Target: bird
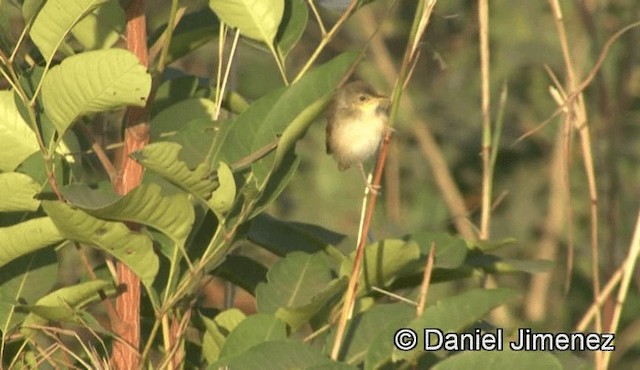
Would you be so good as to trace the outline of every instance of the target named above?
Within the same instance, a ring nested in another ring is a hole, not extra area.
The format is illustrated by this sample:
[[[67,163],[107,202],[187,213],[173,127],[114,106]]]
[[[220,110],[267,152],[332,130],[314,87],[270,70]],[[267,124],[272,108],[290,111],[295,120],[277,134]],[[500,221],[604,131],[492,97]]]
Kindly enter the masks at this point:
[[[343,171],[353,166],[358,166],[368,189],[376,194],[378,189],[369,183],[362,164],[376,152],[386,130],[391,130],[388,126],[389,118],[387,110],[389,103],[389,99],[376,93],[366,82],[358,80],[346,84],[337,91],[328,107],[326,133],[326,148],[327,154],[332,154],[338,165],[339,170]]]

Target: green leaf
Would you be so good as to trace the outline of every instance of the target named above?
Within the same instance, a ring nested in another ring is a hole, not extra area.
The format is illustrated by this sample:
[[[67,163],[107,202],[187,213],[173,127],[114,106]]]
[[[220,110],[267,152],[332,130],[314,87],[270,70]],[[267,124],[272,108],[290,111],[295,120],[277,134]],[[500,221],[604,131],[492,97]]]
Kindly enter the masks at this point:
[[[275,313],[277,317],[285,321],[295,330],[305,323],[320,311],[328,306],[328,302],[346,287],[347,278],[334,279],[325,256],[321,253],[311,255],[299,252],[292,252],[272,266],[267,275],[267,283],[259,283],[256,289],[257,308],[261,312]]]
[[[73,208],[65,203],[53,201],[43,201],[42,205],[45,211],[49,215],[60,232],[68,239],[96,246],[125,264],[136,274],[147,287],[151,287],[159,268],[159,257],[154,253],[151,240],[148,235],[130,230],[124,223],[107,221],[96,218],[81,210]]]
[[[554,266],[553,261],[543,260],[526,260],[504,259],[495,255],[481,254],[474,254],[468,258],[467,263],[468,264],[476,268],[481,268],[490,273],[512,273],[521,272],[533,274],[547,272],[551,270]]]
[[[190,75],[183,75],[163,81],[159,86],[156,91],[153,104],[151,108],[151,117],[153,118],[160,112],[177,103],[194,97],[199,85],[199,81],[198,77]],[[152,133],[154,128],[152,127]]]
[[[443,299],[439,301],[434,305],[427,307],[419,318],[413,320],[408,326],[421,333],[426,328],[439,329],[444,332],[457,332],[467,327],[482,318],[494,308],[504,304],[508,301],[517,296],[517,293],[508,289],[474,289],[459,295]],[[412,360],[424,353],[424,338],[419,336],[418,343],[415,349],[407,351],[402,351],[398,349],[394,349],[392,357],[394,362],[402,359],[407,360]]]
[[[286,88],[275,104],[271,108],[268,113],[260,118],[263,122],[258,128],[252,146],[254,151],[264,146],[276,137],[281,135],[278,147],[274,153],[252,165],[253,172],[258,180],[258,184],[263,184],[270,174],[285,161],[287,154],[294,149],[295,145],[329,102],[338,84],[349,69],[356,57],[356,53],[344,53],[319,67],[306,74],[301,80]]]
[[[217,36],[219,31],[219,20],[209,8],[204,8],[200,10],[185,15],[174,29],[170,46],[168,51],[166,64],[168,65],[180,58],[187,55],[206,44]],[[166,29],[166,25],[159,30],[161,32]]]
[[[280,23],[284,12],[284,0],[209,0],[209,6],[219,17],[226,24],[239,30],[241,34],[253,39],[264,42],[269,45],[273,44]]]
[[[401,240],[387,239],[365,246],[363,265],[363,272],[360,279],[360,288],[365,289],[372,286],[379,287],[384,287],[389,285],[407,269],[405,268],[418,260],[420,256],[420,251],[418,245],[412,241],[408,242]],[[340,276],[350,276],[353,266],[353,260],[355,257],[355,251],[351,254],[350,259],[344,261],[340,267]]]
[[[515,245],[518,239],[512,238],[506,238],[499,240],[486,240],[470,241],[466,241],[470,249],[478,249],[485,252],[499,249]]]
[[[263,124],[265,117],[274,106],[284,91],[284,87],[275,90],[251,104],[250,107],[229,124],[228,132],[221,148],[221,159],[227,163],[234,163],[247,156],[253,152],[253,144],[260,126]],[[276,138],[275,135],[268,140],[261,142],[261,145],[257,145],[258,148],[267,144]]]
[[[132,157],[147,168],[154,171],[181,188],[197,196],[202,199],[208,199],[217,185],[210,178],[210,168],[208,164],[202,164],[192,170],[188,167],[186,163],[180,160],[179,157],[182,146],[176,143],[168,142],[159,142],[148,145],[141,151],[132,154]]]
[[[214,274],[240,287],[254,296],[256,288],[259,283],[266,281],[267,268],[263,265],[248,257],[239,255],[229,254],[221,264],[214,270]]]
[[[93,11],[98,7],[104,4],[107,0],[47,0],[37,15],[31,28],[29,33],[31,38],[47,61],[51,59],[58,47],[64,40],[76,23],[85,16]]]
[[[112,282],[100,280],[94,280],[88,282],[82,283],[72,286],[59,289],[39,299],[36,304],[30,307],[31,310],[37,311],[41,314],[47,314],[48,318],[44,318],[37,314],[31,313],[26,317],[23,323],[22,331],[27,337],[35,332],[32,326],[45,325],[49,320],[62,321],[74,321],[76,314],[75,309],[79,308],[89,303],[96,301],[100,299],[98,292],[113,285]]]
[[[2,246],[0,249],[0,267],[19,257],[56,243],[62,241],[63,237],[49,217],[43,217],[28,220],[12,226],[0,228],[0,239]]]
[[[422,255],[428,256],[432,242],[435,246],[435,256],[434,267],[452,269],[460,267],[464,263],[468,250],[465,240],[459,237],[453,236],[449,234],[440,232],[422,232],[411,235],[408,239],[418,243]],[[420,261],[420,263],[417,267],[421,270],[424,266],[424,261]]]
[[[283,61],[299,40],[307,26],[308,18],[308,11],[307,6],[304,0],[286,0],[284,12],[282,21],[280,25],[278,33],[276,37],[276,47]]]
[[[349,340],[344,341],[338,358],[350,364],[359,364],[363,362],[368,351],[377,346],[377,342],[372,340],[382,334],[387,338],[393,338],[393,334],[398,328],[403,327],[397,321],[402,320],[409,322],[415,315],[415,308],[405,303],[394,303],[392,304],[376,304],[370,309],[359,314],[349,321],[347,328],[345,330],[345,338],[349,338]],[[325,344],[325,348],[332,348],[335,340],[336,329],[333,329]],[[386,350],[390,354],[393,345],[389,345]]]
[[[209,364],[218,360],[222,348],[228,334],[238,326],[246,317],[239,309],[233,308],[220,312],[213,320],[201,314],[199,315],[205,326],[205,330],[202,341],[203,354]]]
[[[222,364],[218,363],[207,368],[211,370],[217,369],[222,365],[226,365],[230,369],[257,370],[265,369],[265,364],[271,370],[311,369],[318,370],[355,370],[355,368],[344,364],[333,362],[326,356],[317,349],[294,340],[266,341],[257,345],[226,363]]]
[[[20,164],[39,149],[35,133],[31,129],[22,117],[15,102],[16,97],[13,91],[0,91],[0,140],[3,142],[0,150],[0,171],[6,172],[12,171]]]
[[[39,206],[39,201],[33,198],[39,193],[41,187],[32,178],[25,174],[14,172],[0,173],[0,212],[23,211],[35,211]]]
[[[161,138],[163,134],[167,134],[172,133],[181,129],[189,122],[198,119],[206,119],[210,121],[214,121],[215,105],[211,100],[202,98],[190,98],[171,105],[154,116],[151,122],[151,132],[152,140]],[[214,136],[212,131],[211,136]]]
[[[145,67],[141,65],[135,55],[125,49],[111,49],[87,52],[67,58],[59,65],[52,68],[43,80],[42,97],[46,112],[53,122],[61,136],[79,116],[91,113],[106,111],[129,105],[141,107],[145,105],[151,86],[151,78]]]
[[[312,225],[290,222],[279,220],[267,214],[261,214],[252,220],[248,234],[248,238],[254,243],[281,257],[292,251],[299,251],[309,253],[316,253],[327,249],[331,243],[337,244],[344,236],[321,228],[311,229]],[[323,235],[326,239],[319,236]]]
[[[322,290],[315,293],[309,303],[293,307],[280,307],[276,312],[276,316],[284,321],[291,326],[292,330],[296,330],[306,323],[320,311],[330,305],[330,301],[336,297],[339,293],[343,292],[347,285],[348,281],[347,276],[334,280]]]
[[[107,0],[104,4],[93,11],[79,21],[73,28],[71,32],[77,41],[87,50],[105,49],[114,45],[119,39],[125,27],[125,15],[124,11],[120,6],[118,0]]]
[[[209,206],[220,219],[231,209],[236,196],[236,186],[233,174],[228,165],[220,161],[218,169],[216,172],[218,177],[219,187],[212,193],[208,203]]]
[[[512,369],[535,370],[539,369],[562,370],[563,367],[559,360],[551,353],[545,352],[539,352],[517,351],[506,350],[502,351],[463,351],[457,355],[446,358],[431,368],[434,370],[455,370],[460,369],[473,370],[496,369]]]
[[[318,293],[326,289],[333,280],[332,272],[326,258],[322,253],[310,254],[299,252],[292,252],[274,264],[270,269],[267,275],[268,282],[259,284],[256,290],[257,307],[259,312],[274,313],[281,307],[295,308],[309,304]]]
[[[287,335],[287,331],[286,324],[270,314],[260,313],[249,316],[237,325],[234,330],[230,332],[225,341],[220,353],[220,357],[224,362],[224,358],[229,359],[242,353],[254,346],[267,341],[272,340],[286,339]]]
[[[51,290],[58,280],[58,271],[59,267],[56,253],[52,247],[11,260],[8,264],[3,264],[0,268],[0,325],[6,333],[11,332],[14,326],[22,322],[27,314],[24,310],[16,310],[16,307],[26,304],[33,304],[45,294]]]
[[[86,186],[66,187],[64,193],[73,205],[81,207],[89,214],[99,218],[122,221],[128,221],[152,227],[167,235],[178,247],[183,248],[195,220],[195,215],[191,203],[184,193],[169,195],[162,195],[160,185],[152,183],[140,185],[125,195],[106,204],[99,204],[97,200],[91,203],[90,199],[97,199],[112,200],[111,196],[105,195],[103,191],[95,191]],[[79,197],[83,197],[83,203],[78,202]]]

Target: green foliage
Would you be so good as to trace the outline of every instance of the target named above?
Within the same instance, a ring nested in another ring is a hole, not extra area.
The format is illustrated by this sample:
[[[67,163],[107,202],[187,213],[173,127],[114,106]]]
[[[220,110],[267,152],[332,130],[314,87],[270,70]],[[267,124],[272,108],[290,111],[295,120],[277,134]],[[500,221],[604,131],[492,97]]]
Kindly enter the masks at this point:
[[[392,337],[399,328],[435,328],[455,334],[477,329],[492,331],[490,311],[523,300],[516,288],[480,289],[485,278],[553,270],[554,262],[523,257],[508,227],[501,229],[499,239],[478,241],[452,234],[442,224],[427,231],[427,220],[438,217],[440,201],[420,182],[399,201],[414,204],[418,217],[405,225],[393,225],[365,244],[361,270],[353,275],[356,227],[339,207],[320,208],[327,197],[309,168],[319,162],[307,163],[302,142],[314,140],[315,126],[336,90],[357,65],[364,45],[321,54],[330,34],[320,26],[322,41],[315,51],[301,45],[315,28],[309,17],[332,18],[331,10],[303,0],[211,0],[200,8],[190,5],[178,24],[156,24],[147,44],[166,59],[153,60],[147,70],[130,51],[121,48],[125,13],[116,0],[25,1],[17,15],[25,21],[26,39],[1,40],[0,145],[0,328],[9,354],[31,365],[38,362],[48,328],[94,329],[108,354],[115,339],[102,325],[99,301],[112,300],[122,289],[109,271],[113,261],[128,266],[143,282],[143,325],[141,355],[143,367],[154,368],[184,349],[185,364],[212,369],[288,369],[493,368],[563,368],[558,355],[547,353],[483,352],[427,353],[422,340],[409,352],[394,348]],[[109,141],[121,141],[122,112],[131,106],[149,109],[150,143],[129,156],[145,169],[144,183],[122,197],[110,189],[119,176],[102,169],[115,155],[95,155]],[[221,278],[249,294],[257,312],[220,306],[210,310],[207,282]],[[218,43],[218,69],[201,78],[178,62],[166,70],[162,64],[194,57]],[[329,358],[338,334],[337,324],[350,280],[357,281],[356,302],[336,359]],[[356,201],[348,193],[352,184],[333,172],[340,193],[331,203],[357,209]],[[292,207],[278,201],[290,182],[303,190],[303,201]],[[441,107],[466,98],[442,87],[443,93],[424,105]],[[458,103],[452,114],[453,127],[466,120],[478,120],[479,114],[470,114],[466,104]],[[397,172],[421,175],[413,169],[422,163],[411,156]],[[425,266],[431,267],[427,305],[416,309],[424,294]],[[251,75],[251,87],[225,75],[228,62],[232,73]],[[314,218],[312,223],[292,221],[301,207]],[[228,38],[232,27],[242,36],[237,51]],[[266,82],[277,66],[282,82],[272,86]],[[82,361],[92,357],[94,344],[83,345]],[[373,225],[387,222],[378,211]],[[399,157],[417,155],[412,147]],[[358,8],[369,6],[372,1],[358,1]],[[66,367],[82,366],[72,358]],[[434,77],[437,89],[447,84]],[[407,28],[396,25],[405,39]],[[263,63],[271,63],[272,70],[262,70]],[[306,177],[314,186],[300,185]],[[335,224],[350,230],[347,236]],[[67,257],[82,250],[82,257]],[[321,218],[333,220],[329,228]],[[421,208],[426,198],[433,204]],[[498,156],[496,171],[502,170]]]

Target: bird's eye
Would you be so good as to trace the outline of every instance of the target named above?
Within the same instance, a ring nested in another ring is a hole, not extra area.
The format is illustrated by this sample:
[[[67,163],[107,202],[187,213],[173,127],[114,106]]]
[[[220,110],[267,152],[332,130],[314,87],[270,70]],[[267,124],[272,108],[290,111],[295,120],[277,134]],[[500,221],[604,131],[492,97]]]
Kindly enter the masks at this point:
[[[367,100],[367,97],[364,95],[360,95],[359,97],[359,101],[363,102]]]

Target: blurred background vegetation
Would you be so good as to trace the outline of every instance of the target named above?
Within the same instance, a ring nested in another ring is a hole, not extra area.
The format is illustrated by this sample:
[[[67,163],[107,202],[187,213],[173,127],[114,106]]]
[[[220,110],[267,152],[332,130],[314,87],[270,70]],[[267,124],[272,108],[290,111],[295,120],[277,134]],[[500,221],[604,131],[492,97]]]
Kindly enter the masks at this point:
[[[561,150],[567,138],[560,115],[552,118],[558,107],[548,89],[553,85],[552,74],[564,85],[567,76],[558,33],[548,1],[490,1],[490,83],[492,122],[503,109],[504,119],[495,171],[491,239],[516,238],[517,246],[500,251],[505,257],[553,260],[555,267],[552,272],[535,276],[515,275],[498,277],[497,285],[516,287],[523,295],[520,307],[503,315],[504,325],[537,327],[549,331],[571,331],[592,301],[590,200],[580,140],[574,130],[570,135],[568,157]],[[372,229],[375,239],[432,230],[459,233],[454,220],[467,216],[476,226],[479,222],[482,173],[481,153],[482,126],[478,12],[476,1],[450,0],[438,2],[423,41],[420,58],[406,89]],[[640,146],[638,142],[640,115],[640,29],[633,29],[614,42],[600,70],[584,92],[598,192],[599,266],[603,285],[627,253],[640,200]],[[357,233],[363,187],[358,170],[340,171],[324,150],[324,119],[314,124],[296,150],[302,158],[301,168],[270,213],[276,217],[315,224],[352,236]],[[324,61],[344,51],[368,49],[356,76],[371,83],[380,93],[389,94],[405,47],[416,1],[378,0],[360,9],[322,55]],[[607,40],[621,28],[640,20],[640,3],[636,0],[569,0],[560,2],[577,80],[582,82],[594,66]],[[254,99],[282,84],[272,58],[256,44],[243,40],[239,46],[231,87],[249,99]],[[639,281],[632,288],[623,313],[616,354],[619,368],[631,368],[640,354],[640,321],[635,314],[640,306]],[[215,77],[216,40],[170,65],[203,78]],[[288,70],[297,71],[320,41],[320,31],[310,13],[310,25],[287,61]],[[454,214],[443,199],[452,188],[444,188],[433,180],[444,172],[451,173],[469,214]],[[148,5],[149,35],[166,23],[170,2],[164,0]],[[316,1],[322,17],[332,23],[339,17],[342,1]],[[20,19],[20,13],[4,0],[1,17]],[[189,1],[187,13],[206,7],[207,1]],[[446,169],[434,166],[434,150],[446,160]],[[567,255],[574,254],[572,275],[567,278]],[[564,183],[563,164],[569,165],[569,184]],[[16,35],[21,29],[18,21],[15,29],[1,30]],[[500,105],[501,91],[506,91],[504,106]],[[427,144],[432,137],[436,146]]]

